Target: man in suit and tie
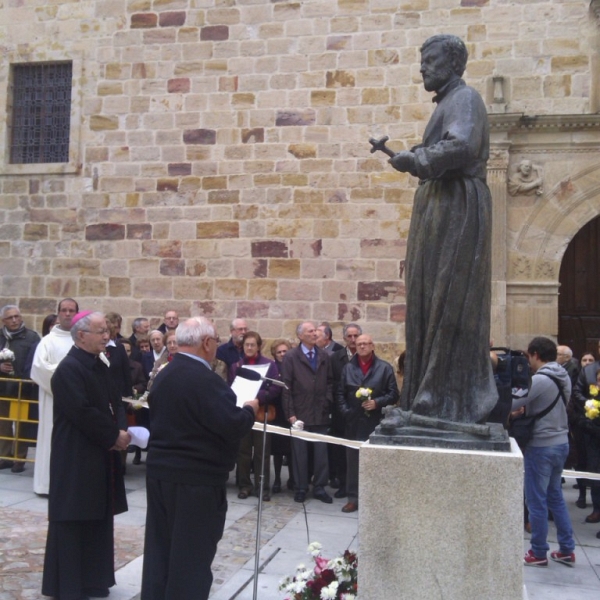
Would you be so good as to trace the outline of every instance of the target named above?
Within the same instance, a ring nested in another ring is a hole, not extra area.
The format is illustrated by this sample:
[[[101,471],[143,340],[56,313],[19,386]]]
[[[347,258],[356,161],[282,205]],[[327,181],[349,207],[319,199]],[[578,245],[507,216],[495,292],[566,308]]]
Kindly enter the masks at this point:
[[[304,322],[297,327],[296,333],[300,343],[298,347],[291,350],[285,355],[282,365],[282,378],[288,389],[283,389],[283,406],[286,417],[292,426],[298,421],[303,422],[303,430],[327,435],[332,404],[332,375],[329,355],[316,347],[317,329],[313,322]],[[292,461],[295,489],[295,502],[304,502],[308,488],[308,442],[297,438],[292,438]],[[323,443],[313,443],[314,456],[313,496],[325,503],[332,503],[332,499],[324,489],[329,479],[327,445]]]

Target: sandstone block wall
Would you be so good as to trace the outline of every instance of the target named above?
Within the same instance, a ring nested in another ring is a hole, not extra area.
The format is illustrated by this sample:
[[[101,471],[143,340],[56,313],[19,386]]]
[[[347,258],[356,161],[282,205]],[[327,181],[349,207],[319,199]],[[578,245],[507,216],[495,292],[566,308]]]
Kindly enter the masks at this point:
[[[10,165],[5,150],[0,160],[0,302],[18,302],[31,325],[39,326],[61,296],[74,295],[85,308],[120,311],[128,322],[139,314],[159,318],[167,307],[184,314],[205,314],[223,324],[235,316],[243,316],[266,337],[291,336],[299,319],[327,319],[338,328],[342,321],[359,320],[378,342],[402,346],[405,309],[404,258],[415,180],[391,170],[383,154],[371,155],[368,137],[390,135],[392,149],[408,148],[418,142],[432,109],[431,96],[422,89],[418,61],[420,44],[433,33],[456,33],[467,42],[471,57],[465,79],[482,93],[491,111],[533,114],[579,114],[593,111],[597,28],[588,1],[482,0],[79,0],[2,0],[0,42],[5,58],[0,69],[0,97],[10,98],[10,63],[75,58],[78,67],[73,89],[75,139],[72,170]],[[0,136],[6,149],[11,106],[3,100],[0,109]],[[496,97],[493,76],[503,76],[501,103]]]

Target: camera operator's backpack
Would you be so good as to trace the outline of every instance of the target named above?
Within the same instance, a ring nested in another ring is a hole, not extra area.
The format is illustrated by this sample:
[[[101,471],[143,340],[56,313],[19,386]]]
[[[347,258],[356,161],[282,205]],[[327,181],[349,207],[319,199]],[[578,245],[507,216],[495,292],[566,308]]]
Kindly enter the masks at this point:
[[[528,358],[524,352],[503,347],[495,347],[490,350],[495,352],[498,359],[498,364],[494,374],[499,396],[498,402],[488,417],[488,421],[502,423],[506,428],[513,398],[522,397],[528,393],[531,383],[531,376]]]

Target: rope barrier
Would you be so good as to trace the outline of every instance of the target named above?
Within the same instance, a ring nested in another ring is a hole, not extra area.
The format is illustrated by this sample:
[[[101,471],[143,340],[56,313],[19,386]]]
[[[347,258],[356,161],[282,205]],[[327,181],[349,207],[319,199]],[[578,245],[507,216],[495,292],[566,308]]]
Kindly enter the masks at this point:
[[[284,435],[290,437],[294,437],[312,442],[323,442],[358,449],[363,446],[366,442],[346,439],[337,437],[300,430],[296,430],[267,424],[267,432],[279,435]],[[566,478],[577,478],[600,481],[600,473],[582,472],[568,469],[570,470],[564,470],[562,476]],[[127,398],[122,399],[135,406],[148,408],[147,402],[134,400]],[[253,425],[253,430],[259,431],[263,431],[263,423],[257,422]]]

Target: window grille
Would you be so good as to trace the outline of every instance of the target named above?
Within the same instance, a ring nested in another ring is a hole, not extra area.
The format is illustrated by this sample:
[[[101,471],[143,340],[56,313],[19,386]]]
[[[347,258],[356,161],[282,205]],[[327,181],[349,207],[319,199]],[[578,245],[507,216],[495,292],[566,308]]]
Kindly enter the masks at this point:
[[[21,64],[12,66],[12,99],[10,163],[15,164],[68,162],[71,107],[72,62]]]

